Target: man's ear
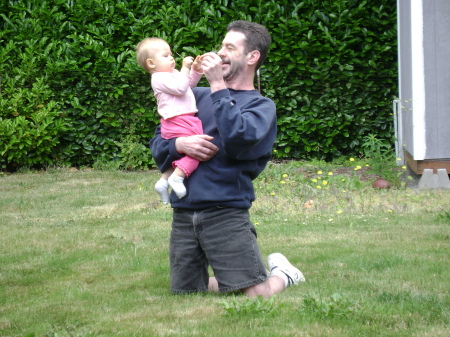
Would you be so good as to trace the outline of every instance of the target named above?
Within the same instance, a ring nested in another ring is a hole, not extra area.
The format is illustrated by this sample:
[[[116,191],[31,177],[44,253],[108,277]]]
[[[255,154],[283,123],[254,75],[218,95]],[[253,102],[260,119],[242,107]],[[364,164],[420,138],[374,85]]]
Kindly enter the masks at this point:
[[[255,50],[247,54],[247,62],[249,65],[253,65],[257,63],[260,57],[260,52],[257,50]]]

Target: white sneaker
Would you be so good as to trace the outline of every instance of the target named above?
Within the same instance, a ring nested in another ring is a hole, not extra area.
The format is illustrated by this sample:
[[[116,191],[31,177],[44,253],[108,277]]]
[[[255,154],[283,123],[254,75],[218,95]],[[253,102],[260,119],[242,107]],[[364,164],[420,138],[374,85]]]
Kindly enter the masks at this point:
[[[301,271],[293,266],[287,259],[285,256],[280,253],[274,253],[269,255],[267,260],[270,271],[271,277],[275,273],[281,272],[286,275],[288,282],[287,286],[296,285],[300,282],[305,282],[305,278]]]

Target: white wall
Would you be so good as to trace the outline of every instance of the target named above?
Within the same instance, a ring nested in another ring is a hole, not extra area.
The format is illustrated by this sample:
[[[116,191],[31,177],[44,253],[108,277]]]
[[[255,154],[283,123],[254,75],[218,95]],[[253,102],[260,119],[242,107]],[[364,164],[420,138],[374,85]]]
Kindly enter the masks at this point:
[[[399,60],[399,81],[400,89],[399,120],[401,124],[403,138],[400,145],[412,155],[415,160],[438,159],[450,159],[450,0],[398,0]]]

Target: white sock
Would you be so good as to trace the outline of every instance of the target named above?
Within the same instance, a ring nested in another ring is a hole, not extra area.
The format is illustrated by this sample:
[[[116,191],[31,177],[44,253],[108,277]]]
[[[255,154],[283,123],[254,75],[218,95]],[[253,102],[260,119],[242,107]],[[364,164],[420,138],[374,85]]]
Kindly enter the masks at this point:
[[[168,180],[169,185],[171,186],[173,190],[180,199],[182,199],[186,194],[186,189],[183,183],[184,179],[184,178],[179,176],[174,173],[172,173]]]
[[[163,204],[167,204],[169,201],[169,194],[168,189],[169,185],[168,181],[162,178],[160,178],[160,180],[155,184],[155,188],[160,197]]]
[[[288,279],[287,275],[278,268],[275,268],[271,271],[270,276],[277,276],[281,277],[284,281],[285,285],[285,288],[288,287],[289,282]]]

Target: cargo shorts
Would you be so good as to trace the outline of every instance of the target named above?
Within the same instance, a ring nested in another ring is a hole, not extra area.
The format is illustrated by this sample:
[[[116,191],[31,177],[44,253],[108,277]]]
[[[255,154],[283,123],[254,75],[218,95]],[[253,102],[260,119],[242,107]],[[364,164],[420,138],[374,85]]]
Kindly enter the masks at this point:
[[[244,209],[221,207],[212,207],[207,209],[197,210],[174,208],[169,250],[170,266],[170,291],[177,294],[208,291],[209,276],[208,266],[210,266],[218,282],[220,292],[228,292],[246,288],[263,282],[267,279],[267,275],[257,242],[257,235],[254,225],[250,222],[248,210]]]

